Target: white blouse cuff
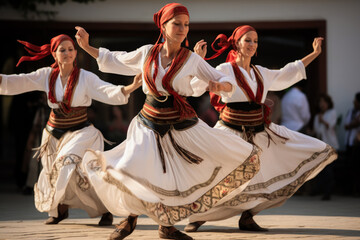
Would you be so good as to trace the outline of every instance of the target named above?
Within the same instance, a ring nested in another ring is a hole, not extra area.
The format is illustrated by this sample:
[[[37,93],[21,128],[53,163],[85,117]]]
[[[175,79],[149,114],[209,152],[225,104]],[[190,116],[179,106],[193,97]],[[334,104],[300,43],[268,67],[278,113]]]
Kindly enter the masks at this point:
[[[104,63],[105,59],[105,54],[109,52],[109,50],[105,48],[100,47],[99,50],[99,55],[97,59],[96,57],[97,64],[98,62],[99,69],[100,69],[102,64]]]
[[[128,103],[129,98],[131,94],[131,93],[124,95],[122,89],[126,86],[121,86],[120,88],[120,92],[123,94],[121,94],[123,97],[124,98],[122,102],[123,102],[124,105]]]
[[[298,69],[300,74],[301,74],[302,79],[307,79],[305,67],[302,61],[300,60],[296,60],[295,63],[296,68]]]

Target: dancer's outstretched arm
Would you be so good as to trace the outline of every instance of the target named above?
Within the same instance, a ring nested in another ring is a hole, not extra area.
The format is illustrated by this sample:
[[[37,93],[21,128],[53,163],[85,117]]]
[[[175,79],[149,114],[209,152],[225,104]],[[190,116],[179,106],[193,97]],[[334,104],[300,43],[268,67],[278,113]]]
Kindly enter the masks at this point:
[[[315,38],[312,45],[313,45],[313,52],[309,54],[302,59],[301,60],[306,68],[315,58],[319,56],[322,50],[321,48],[323,39],[325,38],[320,37],[316,37],[318,38]],[[197,42],[194,48],[194,52],[201,56],[203,58],[205,57],[207,50],[207,43],[203,40],[201,40]]]
[[[99,49],[91,46],[89,44],[89,35],[84,28],[80,27],[81,26],[77,26],[74,28],[78,31],[77,32],[75,35],[75,37],[77,40],[78,45],[83,49],[90,55],[96,59],[98,58],[99,54]]]
[[[138,74],[134,77],[134,79],[132,83],[128,85],[123,88],[122,87],[122,92],[125,96],[131,93],[136,90],[136,89],[142,85],[142,73]]]
[[[217,82],[209,80],[209,85],[207,90],[211,92],[217,93],[221,91],[225,92],[229,92],[232,91],[232,86],[230,83],[226,82]],[[206,43],[203,39],[199,41],[196,44],[194,48],[194,52],[201,56],[203,58],[205,58],[207,51],[207,41]]]
[[[318,38],[315,38],[312,45],[313,45],[313,52],[306,56],[302,59],[301,60],[303,63],[306,68],[315,58],[319,56],[322,50],[321,48],[322,42],[325,39],[321,37],[316,37]]]

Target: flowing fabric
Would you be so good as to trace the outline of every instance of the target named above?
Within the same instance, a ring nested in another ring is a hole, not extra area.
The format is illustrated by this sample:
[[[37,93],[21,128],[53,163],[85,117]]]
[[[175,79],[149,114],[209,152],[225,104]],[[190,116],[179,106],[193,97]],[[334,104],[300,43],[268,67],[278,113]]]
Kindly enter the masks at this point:
[[[79,68],[75,66],[72,72],[66,85],[66,88],[64,96],[62,101],[60,103],[59,101],[59,105],[60,109],[66,113],[70,112],[71,108],[71,104],[73,96],[74,91],[78,81],[79,75]],[[52,72],[50,76],[50,80],[49,85],[50,90],[48,96],[49,100],[53,103],[58,103],[54,92],[55,90],[55,83],[58,77],[60,70],[59,72],[59,67],[56,67]]]
[[[303,134],[290,130],[285,127],[270,123],[264,130],[256,133],[252,139],[253,143],[261,149],[261,157],[260,170],[241,193],[222,203],[216,206],[205,213],[194,214],[189,219],[190,222],[201,221],[214,221],[229,218],[248,210],[254,215],[265,209],[276,207],[281,205],[289,198],[307,181],[313,178],[325,167],[333,162],[337,157],[336,151],[330,146],[319,140]],[[306,77],[304,64],[300,61],[288,64],[283,68],[279,70],[270,70],[260,66],[256,66],[264,80],[264,85],[263,96],[261,102],[265,102],[265,97],[268,91],[272,89],[280,90],[286,88],[291,84]],[[254,94],[258,88],[258,83],[256,77],[255,69],[251,70],[250,75],[243,69],[238,67],[244,76],[246,81],[250,88],[246,91],[245,89],[238,86],[234,94],[229,98],[222,98],[222,101],[226,103],[245,103],[249,101],[248,96]],[[237,130],[223,124],[219,121],[214,128],[247,139],[247,132]],[[235,77],[232,63],[223,63],[216,68],[231,76]],[[269,136],[272,140],[269,145]]]
[[[254,28],[248,25],[238,26],[233,32],[232,35],[228,38],[223,34],[219,34],[215,39],[212,44],[212,48],[216,53],[212,56],[208,58],[205,58],[205,60],[210,60],[215,58],[222,54],[228,47],[232,46],[233,48],[229,53],[227,56],[226,62],[230,62],[235,61],[237,56],[237,53],[236,48],[237,50],[236,44],[241,37],[248,32],[253,31],[257,32]],[[219,40],[218,45],[221,48],[216,50],[215,45],[218,40]]]
[[[24,45],[27,52],[34,56],[22,56],[19,60],[16,66],[18,67],[23,61],[36,61],[48,56],[53,52],[55,52],[60,43],[67,40],[72,42],[72,43],[75,47],[75,43],[68,35],[62,34],[51,39],[50,44],[46,44],[41,46],[38,46],[28,42],[24,41],[18,40],[18,42]],[[55,68],[57,65],[56,61],[55,63],[51,66]]]
[[[73,131],[66,131],[59,139],[49,133],[47,129],[43,130],[42,140],[39,149],[41,157],[42,169],[34,189],[35,207],[41,212],[46,212],[52,217],[58,217],[58,204],[64,204],[69,205],[69,208],[79,208],[85,210],[90,217],[100,216],[108,211],[99,198],[93,188],[90,184],[81,166],[85,151],[89,148],[96,150],[103,150],[104,146],[104,138],[100,131],[92,125],[87,126]],[[115,105],[126,104],[129,98],[122,93],[123,86],[116,86],[101,80],[95,74],[81,69],[79,75],[77,86],[73,90],[73,97],[71,103],[71,108],[85,108],[91,105],[93,99],[102,102]],[[2,83],[0,87],[0,94],[12,95],[19,94],[31,91],[41,91],[48,93],[51,91],[49,81],[53,68],[46,67],[27,74],[22,74],[2,75]],[[62,85],[59,75],[52,89],[57,99],[62,100],[66,91]],[[48,99],[48,106],[54,110],[58,111],[60,107],[58,102],[54,103]]]
[[[118,146],[109,151],[90,151],[86,153],[83,163],[92,185],[106,207],[115,215],[146,214],[161,225],[169,226],[190,216],[195,213],[204,212],[243,190],[249,181],[258,172],[259,160],[257,148],[238,137],[210,127],[202,121],[196,119],[196,123],[183,128],[177,128],[177,120],[163,123],[170,129],[161,135],[149,125],[156,125],[154,120],[148,125],[143,123],[139,115],[131,121],[127,134],[127,139]],[[169,93],[173,90],[182,97],[195,96],[208,81],[226,81],[234,85],[234,81],[213,68],[199,56],[191,52],[166,87],[164,80],[171,72],[172,66],[163,69],[159,55],[152,56],[154,49],[152,45],[142,47],[130,53],[122,52],[111,52],[105,49],[100,49],[98,61],[100,70],[113,73],[124,74],[143,72],[144,80],[143,90],[146,94],[151,95],[161,105],[164,100],[174,96]],[[202,84],[192,84],[193,75],[201,78]],[[199,161],[187,161],[186,156],[195,156]],[[155,96],[153,85],[158,93],[163,92],[161,97]],[[146,80],[147,76],[153,77],[155,71],[158,71],[156,77]],[[156,70],[154,60],[159,61],[158,70]],[[154,59],[150,65],[148,60],[150,55]],[[144,71],[147,67],[151,65],[151,71]],[[191,119],[180,120],[179,124]],[[228,93],[218,93],[224,95],[232,95]],[[171,118],[171,112],[167,112]],[[148,107],[145,103],[144,108]]]

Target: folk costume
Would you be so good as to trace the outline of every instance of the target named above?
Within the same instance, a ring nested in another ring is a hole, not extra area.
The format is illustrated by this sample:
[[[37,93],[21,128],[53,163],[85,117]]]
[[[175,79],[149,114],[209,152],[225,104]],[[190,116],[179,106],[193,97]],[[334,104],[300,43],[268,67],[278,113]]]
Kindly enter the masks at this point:
[[[305,68],[302,61],[296,61],[288,64],[279,70],[270,70],[261,66],[253,66],[249,74],[235,62],[237,54],[234,49],[228,53],[227,62],[219,65],[217,69],[237,81],[235,93],[230,97],[224,96],[220,97],[211,93],[211,102],[220,115],[219,120],[213,128],[241,137],[259,147],[261,154],[260,170],[250,181],[249,185],[242,192],[231,199],[216,206],[205,213],[192,215],[189,219],[190,223],[200,223],[188,229],[194,232],[205,221],[214,221],[228,218],[246,211],[253,216],[263,210],[281,205],[289,198],[307,181],[314,177],[327,165],[336,159],[337,155],[333,148],[320,140],[290,130],[285,127],[270,122],[268,106],[264,104],[268,91],[277,91],[285,89],[297,82],[306,78]],[[228,47],[235,44],[244,34],[255,29],[246,25],[237,28],[229,39],[224,35],[219,35],[212,45],[219,39],[221,48],[214,56],[218,56]],[[256,227],[259,232],[264,229]]]
[[[216,204],[244,188],[258,170],[259,160],[256,148],[238,137],[220,130],[211,128],[198,118],[194,110],[185,99],[189,96],[199,96],[199,92],[203,92],[210,80],[232,83],[230,79],[213,68],[200,57],[187,49],[181,48],[170,66],[163,68],[161,62],[160,51],[164,43],[157,43],[153,45],[145,45],[132,52],[112,52],[103,48],[99,48],[99,56],[97,60],[100,71],[126,75],[134,75],[143,72],[143,91],[147,96],[142,109],[131,122],[127,134],[127,139],[118,146],[109,151],[101,152],[87,152],[83,163],[92,184],[104,204],[113,214],[122,216],[146,214],[161,225],[170,226],[194,213],[206,211]],[[178,14],[188,14],[187,9],[179,4],[168,4],[154,15],[154,20],[158,27]],[[196,75],[202,82],[194,85],[192,80]],[[222,93],[222,96],[230,97],[231,93]]]
[[[31,91],[44,91],[47,95],[48,99],[47,103],[51,110],[50,116],[43,132],[41,145],[38,150],[43,168],[34,189],[35,195],[35,206],[41,212],[47,212],[52,217],[58,217],[58,204],[67,205],[71,208],[79,208],[85,210],[91,218],[109,212],[97,196],[81,168],[81,163],[86,149],[104,150],[104,138],[100,131],[93,126],[88,120],[87,113],[87,108],[91,105],[92,99],[109,104],[126,104],[129,96],[125,96],[122,92],[123,86],[116,86],[101,80],[94,74],[75,66],[73,71],[65,86],[61,83],[58,64],[54,63],[51,67],[45,67],[28,74],[8,75],[2,75],[2,82],[0,86],[0,94],[13,95]],[[72,39],[66,35],[60,35],[51,39],[51,43],[39,47],[26,42],[21,42],[33,56],[25,56],[20,59],[19,64],[23,61],[31,61],[43,58],[55,51],[61,42],[68,40],[75,45]]]

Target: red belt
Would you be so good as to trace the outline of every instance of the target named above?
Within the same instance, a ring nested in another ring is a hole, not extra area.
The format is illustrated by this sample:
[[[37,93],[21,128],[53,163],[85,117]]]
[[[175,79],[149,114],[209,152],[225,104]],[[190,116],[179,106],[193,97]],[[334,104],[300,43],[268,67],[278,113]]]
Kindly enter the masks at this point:
[[[249,111],[239,110],[233,109],[226,106],[222,112],[221,111],[220,118],[225,122],[226,122],[230,123],[234,125],[245,126],[254,126],[263,125],[264,123],[263,109],[261,108],[254,110]]]
[[[87,113],[87,107],[77,107],[75,108],[71,108],[70,112],[66,114],[65,114],[61,111],[58,109],[52,109],[47,124],[52,127],[55,128],[62,129],[66,129],[74,127],[80,125],[84,123],[88,120]]]

